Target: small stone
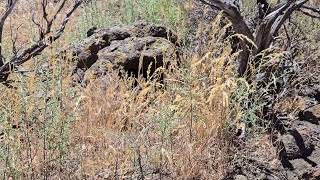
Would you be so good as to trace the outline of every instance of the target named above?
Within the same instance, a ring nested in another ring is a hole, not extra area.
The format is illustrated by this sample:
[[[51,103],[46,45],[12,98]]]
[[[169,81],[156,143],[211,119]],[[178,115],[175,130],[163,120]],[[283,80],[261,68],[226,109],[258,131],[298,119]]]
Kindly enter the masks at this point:
[[[234,178],[234,180],[248,180],[248,178],[246,176],[242,175],[236,175]]]
[[[316,105],[305,110],[299,113],[299,117],[301,120],[311,122],[311,123],[319,125],[320,119],[320,104],[319,104],[317,105]]]
[[[295,139],[292,135],[288,134],[284,135],[281,138],[282,141],[286,152],[286,157],[289,159],[293,159],[300,158],[302,155],[297,144],[296,143]]]
[[[305,173],[304,174],[299,177],[301,177],[300,179],[316,180],[319,180],[320,178],[320,166],[318,165],[319,166],[310,169]]]

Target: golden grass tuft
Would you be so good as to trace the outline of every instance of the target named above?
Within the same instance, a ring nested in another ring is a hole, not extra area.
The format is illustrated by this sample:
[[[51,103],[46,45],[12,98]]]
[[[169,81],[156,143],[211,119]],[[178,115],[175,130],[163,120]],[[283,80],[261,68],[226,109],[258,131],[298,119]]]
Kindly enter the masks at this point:
[[[36,72],[18,73],[13,75],[11,79],[16,80],[16,89],[1,88],[2,94],[0,98],[2,105],[0,117],[2,128],[4,133],[0,148],[0,157],[3,161],[0,165],[0,174],[7,178],[79,178],[152,178],[201,178],[218,179],[225,173],[228,160],[229,142],[229,135],[226,129],[229,116],[229,98],[234,85],[233,63],[235,56],[230,56],[231,50],[227,42],[223,42],[218,30],[211,32],[212,39],[206,48],[209,53],[202,55],[186,55],[180,59],[182,62],[180,67],[172,66],[168,70],[162,69],[160,73],[166,73],[165,81],[163,85],[154,79],[146,80],[142,78],[134,79],[130,77],[119,77],[117,72],[111,72],[105,77],[94,80],[85,88],[73,86],[69,79],[70,71],[69,64],[64,60],[54,58],[55,51],[64,44],[54,44],[43,56],[36,58],[26,67],[30,69],[35,68]],[[218,22],[214,22],[211,29],[217,29]],[[171,63],[178,59],[170,59]],[[67,42],[69,37],[64,38]]]
[[[229,24],[221,28],[221,15],[211,24],[199,24],[197,36],[209,36],[208,41],[197,53],[180,56],[180,67],[171,65],[169,69],[162,69],[157,73],[165,73],[164,85],[151,78],[147,80],[142,78],[120,77],[117,71],[110,72],[104,77],[92,80],[86,88],[70,83],[70,61],[54,58],[59,49],[84,37],[86,29],[94,25],[100,27],[112,24],[128,24],[141,19],[167,25],[178,31],[180,36],[184,36],[186,31],[185,13],[178,1],[171,0],[151,1],[126,0],[127,4],[117,4],[119,0],[107,1],[96,0],[81,9],[74,17],[63,38],[45,51],[43,55],[33,59],[24,68],[36,71],[21,73],[14,73],[11,79],[16,81],[14,85],[18,89],[9,89],[0,85],[0,100],[1,104],[0,117],[0,154],[0,176],[6,179],[103,179],[221,179],[227,172],[233,151],[232,139],[236,133],[237,128],[243,128],[244,133],[256,132],[259,127],[264,133],[267,126],[259,124],[261,111],[264,106],[263,98],[271,89],[279,76],[271,76],[275,79],[264,88],[258,87],[257,83],[248,83],[246,78],[236,78],[234,66],[238,53],[231,55],[231,47],[224,35]],[[22,28],[18,30],[18,46],[31,41],[36,32],[28,20],[19,16],[23,14],[30,17],[29,4],[24,5],[20,3],[16,10],[18,15],[10,18],[10,22],[14,25],[22,23]],[[249,142],[248,150],[255,151],[256,156],[267,156],[266,161],[273,160],[277,152],[270,141],[270,136],[263,134]],[[282,49],[267,49],[261,66],[251,65],[253,74],[257,74],[267,67],[277,68],[283,55]],[[275,108],[291,111],[304,105],[299,99],[286,99]],[[4,46],[10,55],[11,39],[10,29],[7,28]],[[194,4],[190,1],[185,4],[184,9],[192,9]],[[175,62],[179,59],[168,59],[169,62]],[[109,11],[103,11],[109,6],[113,8]],[[155,14],[160,18],[154,20]],[[147,13],[144,9],[151,9]]]
[[[166,74],[165,87],[161,88],[161,84],[154,80],[145,81],[140,79],[137,87],[132,85],[136,82],[130,78],[119,78],[117,72],[112,73],[103,78],[93,82],[81,93],[78,104],[81,114],[74,126],[71,141],[72,146],[71,151],[80,150],[72,154],[81,154],[79,160],[83,170],[81,177],[102,176],[112,178],[118,177],[125,178],[181,178],[219,179],[225,172],[228,160],[228,135],[226,131],[229,115],[229,98],[235,84],[232,63],[235,57],[230,56],[231,48],[226,44],[218,44],[225,47],[223,51],[218,51],[215,46],[217,42],[212,41],[210,46],[211,52],[202,57],[194,56],[184,58],[180,68],[173,67],[169,70],[164,70]]]

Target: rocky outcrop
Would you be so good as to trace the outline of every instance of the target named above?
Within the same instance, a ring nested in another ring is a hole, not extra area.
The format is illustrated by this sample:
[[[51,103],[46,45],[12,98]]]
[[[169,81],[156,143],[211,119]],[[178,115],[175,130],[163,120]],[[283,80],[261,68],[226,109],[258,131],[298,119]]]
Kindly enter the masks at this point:
[[[240,148],[239,152],[238,158],[230,168],[230,174],[225,179],[239,179],[239,177],[250,179],[265,179],[280,180],[284,179],[297,180],[316,180],[320,179],[320,131],[319,118],[320,106],[319,102],[316,102],[308,96],[300,97],[299,103],[294,105],[299,107],[296,113],[291,113],[294,117],[289,118],[288,109],[280,109],[283,111],[281,116],[287,115],[288,119],[278,119],[276,120],[282,123],[282,131],[272,130],[279,133],[276,135],[268,135],[268,138],[257,137],[252,140],[245,142],[244,147]],[[300,103],[302,102],[309,104],[312,102],[317,103],[309,106]],[[288,99],[285,99],[286,103],[290,103]]]
[[[148,74],[150,75],[158,68],[167,64],[163,61],[172,61],[176,59],[177,53],[177,36],[170,30],[165,27],[142,22],[139,22],[131,26],[118,26],[105,29],[100,29],[92,28],[87,32],[88,38],[84,40],[77,45],[70,48],[67,52],[71,52],[73,59],[74,66],[72,76],[73,82],[82,82],[90,80],[92,77],[96,78],[107,72],[108,70],[122,68],[127,72],[135,76],[141,73],[145,78]]]
[[[281,136],[281,141],[283,146],[281,146],[282,150],[280,156],[281,160],[282,158],[283,165],[287,170],[287,174],[289,179],[320,179],[320,174],[318,173],[320,164],[320,129],[318,112],[320,112],[320,108],[319,104],[314,106],[306,109],[299,112],[299,119],[293,121],[285,134]]]
[[[140,73],[145,77],[147,77],[154,72],[158,68],[164,66],[166,60],[174,59],[175,52],[175,48],[173,44],[166,40],[155,37],[150,36],[146,37],[131,37],[124,40],[118,41],[114,41],[107,47],[99,51],[97,55],[98,59],[87,71],[84,78],[84,81],[87,82],[94,78],[97,78],[102,76],[111,69],[117,69],[122,68],[130,74],[137,78]]]

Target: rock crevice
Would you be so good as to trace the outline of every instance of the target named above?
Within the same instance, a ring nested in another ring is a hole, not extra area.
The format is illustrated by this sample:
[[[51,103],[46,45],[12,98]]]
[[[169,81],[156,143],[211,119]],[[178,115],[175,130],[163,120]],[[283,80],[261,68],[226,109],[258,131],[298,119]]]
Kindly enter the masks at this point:
[[[77,45],[71,47],[66,51],[71,53],[74,66],[72,73],[72,78],[74,82],[81,83],[90,80],[93,74],[95,78],[97,78],[107,72],[111,66],[111,69],[117,69],[122,68],[127,72],[136,77],[140,74],[146,77],[154,73],[156,69],[165,65],[167,61],[172,61],[177,59],[178,36],[172,31],[163,26],[159,26],[143,22],[138,22],[131,26],[119,26],[103,29],[92,28],[87,33],[88,37]]]

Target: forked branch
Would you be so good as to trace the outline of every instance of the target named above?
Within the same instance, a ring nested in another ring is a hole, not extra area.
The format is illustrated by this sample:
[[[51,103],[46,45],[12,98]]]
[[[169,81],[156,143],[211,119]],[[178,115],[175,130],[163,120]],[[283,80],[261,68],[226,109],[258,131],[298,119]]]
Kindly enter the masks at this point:
[[[292,13],[298,10],[306,9],[320,15],[319,10],[305,5],[309,0],[287,0],[286,2],[280,3],[273,7],[264,7],[270,4],[265,0],[258,0],[257,3],[258,9],[262,8],[262,12],[263,16],[259,12],[259,18],[262,18],[260,24],[255,28],[257,29],[250,30],[247,25],[244,19],[241,15],[240,11],[234,3],[234,1],[228,0],[223,1],[219,0],[198,0],[214,9],[222,10],[226,15],[232,24],[233,28],[236,33],[248,37],[250,41],[245,41],[241,39],[239,43],[241,49],[239,66],[238,67],[238,72],[241,77],[247,70],[248,63],[250,52],[254,57],[266,49],[269,48],[274,38],[287,19],[292,15]],[[253,41],[255,45],[251,45]],[[307,13],[303,11],[301,12]]]
[[[17,1],[18,0],[7,0],[6,2],[6,6],[5,11],[3,15],[0,15],[0,68],[4,63],[4,58],[2,52],[2,40],[4,25],[6,21],[6,20],[8,17],[12,12],[14,8]]]
[[[60,24],[58,29],[52,32],[52,26],[58,15],[66,5],[67,0],[62,0],[57,10],[54,15],[50,19],[47,10],[47,0],[42,0],[41,6],[42,6],[42,17],[46,23],[42,25],[36,22],[33,16],[32,20],[37,26],[40,32],[39,39],[34,43],[28,47],[23,49],[16,54],[11,57],[8,62],[3,63],[0,67],[0,83],[6,82],[8,75],[12,72],[13,68],[18,66],[24,63],[34,57],[40,54],[46,48],[59,38],[60,38],[64,31],[68,22],[69,22],[71,16],[75,11],[83,2],[83,0],[76,0],[73,6],[66,13],[64,18]]]
[[[310,17],[320,19],[320,7],[316,8],[306,5],[303,5],[300,9],[301,12],[306,15]]]

